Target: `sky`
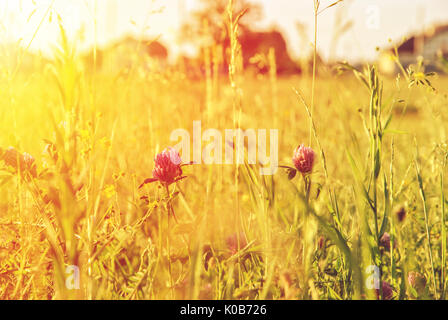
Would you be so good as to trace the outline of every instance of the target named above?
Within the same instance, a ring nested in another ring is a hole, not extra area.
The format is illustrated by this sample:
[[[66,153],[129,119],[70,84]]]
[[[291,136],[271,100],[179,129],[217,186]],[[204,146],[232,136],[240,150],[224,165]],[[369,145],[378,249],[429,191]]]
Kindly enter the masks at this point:
[[[137,36],[156,37],[170,48],[171,59],[181,52],[191,52],[191,48],[178,44],[177,30],[197,6],[198,0],[0,0],[0,42],[19,42],[26,47],[48,53],[58,38],[57,16],[60,16],[69,35],[74,38],[83,35],[83,47],[88,47],[97,42],[100,46],[128,34],[133,34]],[[367,61],[375,58],[376,48],[388,46],[388,38],[398,42],[405,36],[425,30],[435,24],[448,23],[448,0],[345,0],[339,4],[324,11],[318,16],[318,50],[325,60],[338,60],[343,59],[355,62]],[[261,21],[252,27],[267,30],[274,28],[283,32],[287,40],[289,53],[296,58],[310,50],[313,36],[313,0],[251,0],[262,5],[263,14]],[[341,37],[336,37],[338,27],[348,23],[352,25]],[[336,0],[321,0],[322,9]],[[298,23],[305,26],[305,37],[299,32]]]

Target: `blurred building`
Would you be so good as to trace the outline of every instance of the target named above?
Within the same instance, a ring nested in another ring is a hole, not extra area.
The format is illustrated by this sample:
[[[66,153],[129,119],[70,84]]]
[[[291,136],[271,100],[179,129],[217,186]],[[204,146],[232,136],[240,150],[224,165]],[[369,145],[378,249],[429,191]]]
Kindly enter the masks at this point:
[[[258,32],[250,31],[242,34],[239,40],[240,41],[242,50],[244,67],[246,68],[251,65],[251,59],[258,54],[268,55],[270,49],[274,49],[276,61],[277,71],[279,75],[300,73],[300,69],[296,63],[291,58],[289,54],[286,41],[282,33],[275,30],[266,32]],[[260,68],[259,72],[263,73],[268,71],[267,66]]]
[[[240,46],[238,53],[236,64],[245,71],[253,71],[254,74],[267,74],[272,66],[270,59],[275,58],[275,67],[279,76],[285,75],[300,74],[302,69],[289,55],[287,43],[282,33],[274,30],[270,31],[253,31],[248,29],[244,29],[239,36],[238,39]],[[217,72],[219,75],[224,76],[228,74],[231,52],[230,41],[227,37],[221,44],[213,44],[213,40],[208,41],[206,46],[200,50],[200,54],[194,57],[179,56],[174,64],[178,67],[191,78],[199,79],[204,77],[206,73],[206,63],[207,59],[204,55],[206,47],[211,55],[210,59],[210,63],[217,63],[216,68],[213,65],[213,72]]]
[[[114,42],[102,49],[97,49],[96,62],[96,68],[111,71],[125,71],[135,66],[141,67],[147,70],[156,71],[162,70],[167,66],[168,50],[163,44],[156,40],[151,40],[145,39],[139,40],[131,36],[126,37]],[[84,61],[88,68],[92,68],[94,63],[93,55],[92,51],[84,57]]]
[[[398,68],[392,58],[396,46],[399,57],[401,63],[405,68],[412,64],[416,63],[420,56],[424,59],[427,71],[435,70],[439,71],[438,66],[441,59],[448,56],[448,25],[442,25],[440,26],[435,26],[420,34],[413,35],[409,37],[403,42],[401,44],[395,45],[381,54],[379,62],[380,68],[383,73],[393,74],[398,72]]]

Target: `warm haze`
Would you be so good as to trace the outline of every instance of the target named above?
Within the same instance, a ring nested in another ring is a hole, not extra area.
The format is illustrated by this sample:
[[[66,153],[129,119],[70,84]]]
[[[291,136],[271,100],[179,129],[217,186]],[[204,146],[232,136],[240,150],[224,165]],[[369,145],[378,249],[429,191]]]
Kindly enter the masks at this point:
[[[448,2],[441,0],[346,0],[345,5],[323,13],[319,30],[319,49],[326,59],[347,59],[353,62],[368,61],[376,57],[375,47],[388,45],[387,38],[398,42],[402,37],[448,21]],[[85,47],[91,46],[96,42],[101,46],[126,34],[147,35],[160,38],[168,47],[174,56],[181,52],[192,53],[196,49],[179,42],[178,30],[184,22],[191,18],[191,11],[200,6],[200,0],[95,0],[91,1],[75,0],[58,0],[53,3],[54,12],[60,14],[68,33],[73,36],[82,28],[85,32]],[[269,0],[254,0],[262,6],[262,18],[255,26],[264,30],[274,27],[285,33],[292,56],[298,57],[304,53],[308,54],[311,48],[313,29],[313,1]],[[4,31],[0,41],[17,41],[22,38],[23,45],[28,45],[47,10],[53,0],[3,0],[0,4],[0,15]],[[49,53],[49,45],[55,42],[59,36],[56,21],[50,22],[46,19],[41,26],[38,34],[32,42],[31,48]],[[335,51],[331,53],[332,40],[335,36],[335,19],[340,18],[345,22],[352,21],[352,27],[342,37]],[[300,39],[304,36],[298,32],[297,23],[305,24],[307,39]],[[324,0],[321,7],[330,4],[331,0]]]
[[[253,303],[263,300],[359,300],[443,300],[447,299],[448,159],[448,1],[356,0],[266,0],[128,1],[1,0],[0,13],[0,300],[217,300],[242,300]],[[178,318],[197,309],[166,308],[167,319]]]

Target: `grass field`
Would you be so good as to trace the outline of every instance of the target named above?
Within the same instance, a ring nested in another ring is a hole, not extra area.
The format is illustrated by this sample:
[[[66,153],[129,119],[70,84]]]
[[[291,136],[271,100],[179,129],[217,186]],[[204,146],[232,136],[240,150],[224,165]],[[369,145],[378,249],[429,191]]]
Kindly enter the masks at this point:
[[[425,83],[414,83],[425,78],[424,74],[402,74],[399,79],[378,74],[374,68],[341,74],[319,67],[312,100],[312,75],[276,77],[274,73],[259,76],[237,69],[234,74],[191,80],[179,68],[153,72],[136,63],[126,72],[86,69],[67,43],[61,47],[56,61],[37,61],[32,69],[25,71],[5,66],[0,75],[0,152],[0,299],[378,299],[446,299],[447,182],[444,178],[447,168],[448,78],[439,74],[430,78],[434,90]],[[182,168],[186,178],[165,188],[158,181],[138,188],[144,180],[151,177],[156,154],[177,143],[169,140],[174,129],[182,128],[193,133],[193,120],[202,122],[202,129],[278,129],[278,164],[293,167],[293,151],[302,143],[315,149],[313,174],[288,179],[288,169],[281,168],[273,175],[260,176],[259,166],[247,163],[240,165],[196,164]],[[308,193],[304,180],[311,185]]]

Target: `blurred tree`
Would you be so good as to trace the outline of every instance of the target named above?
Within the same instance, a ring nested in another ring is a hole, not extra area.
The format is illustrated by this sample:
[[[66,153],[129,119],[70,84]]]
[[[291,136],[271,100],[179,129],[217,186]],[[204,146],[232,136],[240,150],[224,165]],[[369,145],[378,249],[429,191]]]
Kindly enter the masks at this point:
[[[221,43],[228,39],[228,29],[226,24],[228,19],[227,14],[228,0],[198,0],[198,7],[192,14],[190,18],[183,25],[180,33],[181,37],[181,41],[195,42],[200,41],[203,47],[204,41],[208,41],[212,40],[216,43]],[[260,5],[254,3],[249,0],[234,0],[234,11],[236,15],[246,9],[247,11],[240,21],[240,34],[250,31],[250,26],[259,21],[262,17],[262,10]]]
[[[203,63],[202,69],[204,73],[209,73],[208,78],[211,78],[211,67],[214,73],[227,73],[230,60],[229,20],[228,11],[229,0],[197,0],[198,5],[183,25],[180,35],[180,43],[191,44],[200,49],[196,58]],[[256,23],[262,19],[262,6],[249,0],[233,0],[233,18],[235,19],[240,13],[245,12],[238,21],[238,38],[239,42],[237,50],[235,63],[238,64],[238,68],[249,68],[256,67],[258,73],[266,73],[270,70],[268,65],[260,62],[270,56],[274,58],[276,70],[279,74],[298,73],[300,69],[289,55],[287,48],[287,41],[281,32],[274,29],[262,31],[256,31]]]

